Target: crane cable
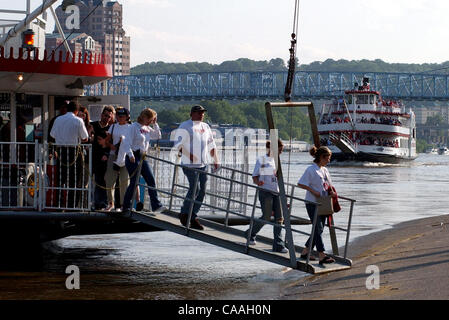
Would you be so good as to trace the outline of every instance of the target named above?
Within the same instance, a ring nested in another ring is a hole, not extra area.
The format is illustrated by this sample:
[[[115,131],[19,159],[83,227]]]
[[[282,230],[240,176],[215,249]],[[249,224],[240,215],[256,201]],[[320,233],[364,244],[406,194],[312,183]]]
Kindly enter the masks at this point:
[[[289,50],[290,56],[288,66],[288,73],[287,78],[284,95],[285,102],[289,102],[291,99],[292,90],[294,79],[295,70],[296,62],[296,56],[297,38],[299,23],[299,12],[300,0],[295,0],[295,8],[294,13],[293,28],[291,36],[291,45]]]
[[[290,56],[288,67],[288,72],[286,85],[284,94],[285,102],[289,102],[291,99],[293,83],[294,83],[294,78],[296,62],[296,57],[297,39],[299,23],[299,12],[300,0],[295,0],[295,6],[293,24],[293,28],[291,36],[291,46],[289,50]],[[291,153],[292,151],[292,137],[293,125],[292,120],[293,116],[292,112],[292,108],[290,108],[290,143],[288,163],[287,182],[289,184],[290,176]]]

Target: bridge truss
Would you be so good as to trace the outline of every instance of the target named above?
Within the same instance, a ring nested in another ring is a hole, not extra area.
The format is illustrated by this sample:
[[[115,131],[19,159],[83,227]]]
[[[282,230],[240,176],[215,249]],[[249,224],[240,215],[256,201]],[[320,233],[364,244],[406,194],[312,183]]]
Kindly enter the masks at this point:
[[[86,95],[106,95],[129,94],[132,100],[162,101],[167,100],[211,100],[215,99],[242,100],[260,99],[265,100],[282,100],[288,72],[209,72],[207,73],[183,73],[118,76],[100,84],[86,87]],[[330,99],[344,95],[344,91],[353,88],[355,83],[361,83],[363,77],[369,77],[371,88],[380,92],[384,98],[408,100],[449,100],[449,75],[441,74],[405,73],[313,72],[300,71],[295,73],[293,93],[294,98],[317,99]]]

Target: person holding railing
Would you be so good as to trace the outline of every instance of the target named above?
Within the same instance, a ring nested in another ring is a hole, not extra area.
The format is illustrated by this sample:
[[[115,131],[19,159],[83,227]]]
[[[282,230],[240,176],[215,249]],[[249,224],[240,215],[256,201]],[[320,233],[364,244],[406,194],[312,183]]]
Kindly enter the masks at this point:
[[[194,201],[191,217],[190,227],[194,229],[203,230],[204,228],[200,223],[197,217],[206,193],[207,179],[207,174],[201,172],[206,172],[208,165],[208,154],[212,157],[214,165],[214,170],[218,170],[219,162],[217,153],[217,149],[212,132],[208,124],[203,122],[206,109],[200,105],[196,105],[191,108],[190,117],[192,119],[182,122],[176,131],[176,139],[177,141],[175,146],[182,154],[181,160],[183,172],[187,178],[189,183],[189,188],[180,211],[180,221],[183,226],[187,225],[188,217],[192,200]],[[195,177],[198,173],[198,183],[195,187]],[[193,193],[196,188],[196,194]]]
[[[274,212],[274,221],[276,225],[273,226],[273,241],[272,250],[275,252],[287,253],[289,251],[286,248],[281,236],[282,231],[282,227],[280,226],[283,222],[279,193],[279,189],[277,177],[277,172],[273,155],[270,146],[272,142],[268,141],[266,143],[267,153],[257,159],[255,167],[252,175],[254,183],[260,187],[258,195],[262,212],[260,219],[270,221],[272,213]],[[247,238],[250,231],[251,233],[249,243],[251,245],[256,245],[255,237],[264,225],[264,223],[256,220],[251,228],[245,232]],[[278,138],[278,153],[281,154],[284,147],[282,141]]]
[[[158,198],[157,191],[153,189],[156,185],[154,176],[152,170],[147,161],[144,160],[143,156],[147,151],[150,144],[150,140],[160,139],[161,135],[160,129],[157,123],[157,113],[153,110],[149,108],[145,108],[140,114],[136,122],[132,123],[129,127],[120,146],[118,158],[114,163],[121,167],[125,165],[128,171],[130,179],[128,188],[126,190],[123,202],[123,212],[129,211],[131,207],[131,202],[134,192],[136,184],[136,179],[141,179],[136,175],[140,161],[142,161],[141,174],[149,187],[148,191],[150,198],[151,207],[153,212],[161,212],[166,210]],[[151,129],[150,125],[154,126]]]
[[[61,187],[66,180],[66,188],[77,188],[83,176],[82,152],[81,148],[77,145],[88,140],[88,133],[82,119],[77,116],[79,110],[79,106],[76,102],[72,101],[67,106],[67,113],[56,118],[50,134],[55,140],[56,145],[59,150],[58,155],[58,166],[61,178],[60,185]],[[81,191],[69,190],[67,194],[67,208],[74,208],[80,204],[81,195]],[[60,206],[62,205],[63,197],[63,193],[60,191]]]
[[[310,201],[317,202],[320,197],[328,194],[332,196],[337,195],[331,190],[332,182],[326,166],[330,161],[332,153],[328,147],[324,146],[317,148],[314,145],[310,150],[310,154],[314,157],[313,164],[308,167],[298,182],[298,186],[303,189],[307,190],[305,200]],[[331,257],[326,255],[322,236],[326,220],[326,216],[317,216],[317,221],[314,232],[314,238],[313,240],[309,237],[301,254],[301,258],[305,259],[307,257],[309,250],[313,250],[314,246],[316,246],[319,256],[319,261],[321,264],[326,263],[332,263],[336,261]],[[316,209],[316,205],[312,203],[306,203],[306,210],[311,221],[313,221]],[[309,260],[317,260],[312,254]]]

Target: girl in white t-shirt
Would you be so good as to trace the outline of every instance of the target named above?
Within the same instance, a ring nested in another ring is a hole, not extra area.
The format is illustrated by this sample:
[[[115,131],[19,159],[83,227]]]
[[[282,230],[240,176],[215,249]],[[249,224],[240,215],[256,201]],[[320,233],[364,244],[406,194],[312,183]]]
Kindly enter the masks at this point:
[[[307,190],[305,200],[316,202],[322,196],[335,194],[328,188],[333,185],[332,184],[329,173],[326,167],[325,167],[330,161],[332,153],[328,147],[324,146],[317,148],[315,146],[311,148],[310,153],[314,158],[314,164],[308,167],[298,182],[298,186],[303,189]],[[325,249],[321,235],[324,229],[326,218],[326,216],[318,216],[311,248],[316,247],[319,254],[319,259],[320,263],[332,263],[336,261],[324,253]],[[311,203],[306,203],[306,207],[308,215],[311,221],[313,221],[316,205]],[[301,254],[301,258],[306,258],[307,256],[311,239],[309,237]],[[316,258],[311,255],[309,260],[315,260]]]

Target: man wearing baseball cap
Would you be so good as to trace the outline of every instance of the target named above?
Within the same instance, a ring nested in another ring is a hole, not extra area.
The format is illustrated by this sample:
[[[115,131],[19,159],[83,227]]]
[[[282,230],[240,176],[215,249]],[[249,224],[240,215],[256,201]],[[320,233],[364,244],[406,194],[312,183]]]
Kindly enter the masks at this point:
[[[209,154],[213,161],[214,169],[217,170],[219,166],[219,162],[217,154],[216,147],[212,132],[208,124],[204,123],[204,115],[207,110],[201,105],[194,105],[191,109],[190,115],[191,119],[181,123],[176,132],[176,142],[175,147],[182,152],[181,160],[183,171],[189,182],[189,189],[181,209],[180,220],[183,225],[187,225],[188,216],[192,199],[196,201],[193,206],[190,227],[194,229],[203,230],[204,228],[200,223],[197,216],[205,196],[206,191],[207,175],[200,172],[206,172],[209,161]],[[195,186],[195,173],[200,171],[199,176],[197,190],[195,196],[193,193]]]

